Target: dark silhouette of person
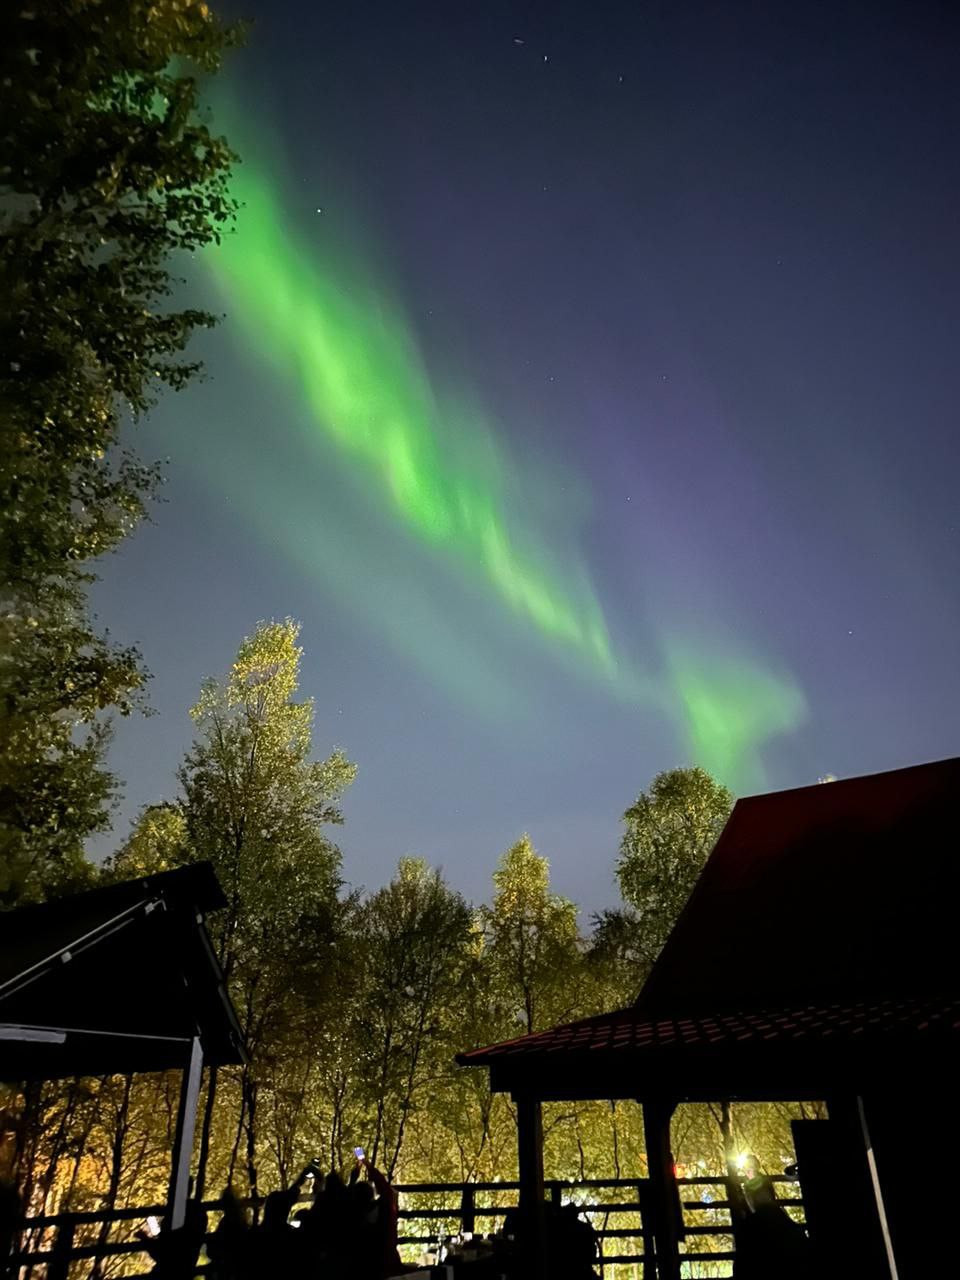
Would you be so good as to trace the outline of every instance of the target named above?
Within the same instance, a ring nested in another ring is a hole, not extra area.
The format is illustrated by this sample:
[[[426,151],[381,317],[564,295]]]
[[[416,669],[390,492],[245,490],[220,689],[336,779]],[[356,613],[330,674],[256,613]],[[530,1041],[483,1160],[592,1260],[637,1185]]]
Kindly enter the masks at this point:
[[[211,1275],[217,1280],[252,1280],[250,1246],[251,1229],[248,1215],[231,1187],[227,1187],[220,1197],[221,1219],[207,1243],[207,1252],[211,1267]]]
[[[207,1214],[198,1202],[189,1199],[186,1206],[184,1223],[180,1228],[171,1230],[164,1226],[159,1235],[145,1242],[145,1249],[155,1264],[150,1274],[157,1280],[191,1280],[195,1274],[200,1250],[204,1242],[207,1228]]]
[[[317,1276],[328,1255],[329,1249],[326,1208],[327,1192],[327,1179],[314,1167],[311,1171],[314,1175],[312,1203],[295,1214],[294,1219],[297,1231],[294,1249],[298,1262],[298,1274],[307,1277]]]
[[[595,1268],[599,1252],[597,1235],[591,1224],[582,1216],[577,1205],[569,1203],[556,1210],[548,1219],[548,1234],[547,1249],[552,1275],[568,1280],[590,1280],[597,1275]]]
[[[364,1157],[358,1158],[351,1176],[351,1223],[355,1236],[354,1258],[359,1268],[356,1275],[378,1280],[403,1273],[406,1269],[399,1256],[397,1245],[399,1208],[397,1194],[384,1174]],[[366,1174],[366,1181],[359,1180],[362,1171]]]
[[[311,1257],[324,1259],[323,1275],[338,1276],[346,1274],[352,1246],[350,1214],[350,1199],[348,1189],[337,1171],[333,1170],[325,1177],[322,1189],[317,1193],[312,1207],[308,1212],[309,1222],[304,1228],[308,1233],[303,1242]]]
[[[736,1225],[736,1254],[734,1269],[735,1280],[802,1280],[806,1280],[809,1261],[808,1242],[803,1229],[791,1219],[777,1197],[773,1181],[763,1170],[756,1156],[751,1153],[744,1157],[742,1167],[740,1220]]]
[[[6,1276],[8,1261],[19,1230],[21,1219],[21,1197],[16,1187],[12,1182],[0,1181],[0,1276]]]
[[[543,1224],[548,1272],[553,1280],[590,1280],[598,1274],[595,1270],[599,1252],[597,1235],[590,1223],[582,1217],[578,1206],[571,1203],[561,1206],[546,1200],[543,1204]],[[500,1243],[512,1241],[512,1247],[496,1250],[509,1271],[521,1266],[530,1225],[519,1206],[508,1210],[504,1218]]]
[[[262,1220],[251,1233],[249,1257],[256,1277],[272,1274],[287,1275],[293,1263],[293,1231],[288,1222],[289,1215],[297,1195],[297,1188],[293,1187],[270,1193],[264,1202]]]
[[[289,1187],[269,1194],[264,1203],[263,1221],[253,1230],[249,1255],[256,1275],[286,1274],[295,1275],[302,1269],[307,1260],[301,1219],[296,1230],[290,1223],[289,1218],[294,1206],[301,1197],[304,1185],[316,1175],[316,1164],[312,1160]],[[309,1243],[319,1256],[321,1242],[313,1228],[316,1220],[311,1218]]]

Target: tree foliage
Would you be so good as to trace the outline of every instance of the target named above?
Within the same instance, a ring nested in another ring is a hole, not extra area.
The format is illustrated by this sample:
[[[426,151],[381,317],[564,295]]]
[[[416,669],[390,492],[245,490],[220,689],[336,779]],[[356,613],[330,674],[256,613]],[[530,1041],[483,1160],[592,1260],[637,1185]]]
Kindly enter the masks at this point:
[[[229,986],[242,1017],[255,1064],[242,1073],[240,1123],[229,1161],[229,1173],[236,1167],[243,1135],[248,1179],[254,1192],[258,1184],[256,1129],[262,1083],[279,1067],[274,1045],[314,1034],[306,1015],[324,1007],[327,949],[335,939],[341,907],[340,853],[325,832],[328,825],[342,822],[339,800],[357,770],[339,750],[320,762],[312,760],[313,702],[296,700],[301,655],[298,625],[290,620],[262,624],[242,643],[226,678],[207,681],[191,713],[198,735],[180,771],[186,841],[191,858],[211,861],[229,902],[212,930]]]
[[[523,835],[494,866],[489,900],[473,909],[436,869],[415,858],[401,858],[389,883],[368,893],[348,890],[329,828],[341,820],[340,800],[355,771],[339,750],[314,760],[314,708],[299,696],[300,647],[295,622],[263,622],[241,645],[226,676],[205,683],[192,713],[197,737],[184,759],[176,801],[146,808],[105,873],[111,877],[150,874],[202,857],[213,862],[230,904],[210,925],[249,1042],[252,1064],[208,1074],[196,1168],[209,1196],[226,1184],[260,1195],[287,1184],[311,1157],[342,1170],[359,1144],[399,1182],[516,1178],[516,1116],[510,1098],[490,1093],[485,1071],[464,1071],[453,1063],[456,1052],[614,1007],[634,998],[669,914],[683,903],[675,873],[695,874],[730,800],[726,793],[698,770],[662,775],[634,808],[636,845],[646,855],[644,898],[608,909],[583,933],[575,904],[552,889],[548,862]],[[31,1124],[14,1122],[21,1182],[35,1208],[85,1208],[162,1198],[176,1093],[174,1080],[145,1078],[58,1083],[25,1100]],[[545,1159],[549,1176],[571,1179],[645,1176],[642,1117],[635,1103],[579,1102],[544,1106]],[[674,1122],[674,1150],[687,1173],[722,1174],[735,1149],[754,1148],[773,1169],[789,1151],[789,1121],[796,1109],[719,1104],[681,1107]]]
[[[184,864],[190,860],[187,838],[186,818],[179,804],[164,803],[147,806],[138,817],[126,841],[106,865],[105,871],[120,881],[159,873]]]
[[[466,901],[420,859],[403,858],[391,882],[371,896],[364,905],[358,921],[363,942],[358,958],[363,974],[364,1003],[358,1017],[358,1062],[375,1122],[368,1146],[375,1164],[378,1159],[391,1177],[399,1161],[410,1116],[430,1104],[430,1087],[445,1073],[458,1046],[451,1033],[455,1024],[449,1015],[458,1003],[471,920]]]
[[[578,968],[580,957],[575,904],[549,890],[549,861],[538,854],[526,834],[503,855],[493,875],[494,892],[492,904],[485,912],[485,924],[491,961],[498,983],[511,1001],[517,1027],[528,1033],[563,1019],[577,1000],[570,983],[570,973]]]
[[[622,1006],[636,999],[650,966],[637,912],[627,904],[618,907],[606,908],[594,914],[586,959],[587,965],[596,993],[597,1012]]]
[[[187,840],[193,856],[211,860],[231,902],[224,923],[218,927],[223,961],[230,967],[238,957],[238,932],[251,927],[261,911],[259,904],[274,882],[290,892],[330,894],[339,887],[339,854],[326,835],[325,827],[342,822],[339,800],[357,772],[340,750],[321,761],[311,761],[314,708],[312,700],[296,701],[301,655],[298,624],[290,621],[263,623],[242,643],[226,678],[206,682],[191,713],[198,736],[180,771]]]
[[[102,766],[107,710],[127,714],[138,705],[145,677],[138,652],[96,632],[85,601],[94,561],[119,543],[140,520],[159,476],[118,444],[125,420],[146,410],[159,387],[181,388],[198,367],[181,357],[193,330],[214,322],[208,313],[171,306],[170,256],[216,241],[234,211],[226,186],[232,155],[199,117],[198,73],[216,71],[222,52],[235,38],[200,0],[41,0],[4,7],[0,16],[0,70],[7,127],[0,131],[0,743],[0,897],[7,902],[40,894],[42,885],[71,880],[82,870],[82,841],[107,824],[114,781]]]
[[[661,772],[623,815],[624,829],[616,871],[623,898],[635,911],[637,945],[647,966],[653,963],[688,898],[704,864],[725,823],[734,800],[730,792],[699,767]]]

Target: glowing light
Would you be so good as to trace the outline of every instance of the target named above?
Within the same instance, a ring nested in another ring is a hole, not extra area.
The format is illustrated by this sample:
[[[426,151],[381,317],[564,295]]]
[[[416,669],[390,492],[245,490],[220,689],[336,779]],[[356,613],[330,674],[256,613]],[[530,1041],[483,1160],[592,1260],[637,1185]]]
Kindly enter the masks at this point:
[[[209,260],[231,303],[231,317],[280,373],[296,381],[311,413],[314,430],[365,466],[404,525],[424,542],[479,568],[503,602],[546,634],[577,652],[608,677],[616,672],[603,615],[581,572],[564,579],[532,532],[507,517],[504,477],[508,467],[491,433],[457,405],[445,403],[427,378],[412,335],[389,298],[366,281],[361,266],[346,267],[349,255],[342,248],[325,260],[322,251],[303,243],[284,215],[271,183],[249,162],[239,168],[233,192],[242,205],[240,234],[229,236]]]
[[[335,583],[360,614],[430,675],[450,688],[469,685],[470,700],[478,710],[517,713],[521,694],[476,636],[459,629],[446,603],[437,604],[430,581],[444,564],[471,585],[478,582],[525,634],[548,642],[555,654],[626,703],[665,716],[681,731],[687,756],[736,789],[764,781],[758,750],[771,736],[792,730],[804,717],[804,698],[789,677],[775,675],[730,643],[718,644],[707,620],[694,636],[660,628],[661,644],[640,663],[617,653],[569,519],[569,504],[560,506],[553,459],[534,475],[514,465],[500,442],[503,434],[479,411],[471,394],[456,393],[430,377],[405,312],[367,264],[375,259],[337,235],[333,216],[310,239],[293,223],[273,173],[260,163],[249,129],[229,127],[246,161],[237,170],[234,193],[242,204],[238,229],[206,258],[228,301],[231,330],[244,333],[248,346],[296,395],[296,410],[285,413],[275,439],[296,454],[295,475],[285,476],[282,503],[270,496],[271,447],[262,440],[227,439],[204,463],[221,484],[226,468],[251,520],[298,565]],[[434,565],[431,573],[396,586],[362,514],[348,529],[327,518],[331,492],[319,495],[315,478],[328,475],[333,464],[347,468],[361,502],[375,501],[397,529],[416,540]]]
[[[779,676],[744,658],[694,652],[688,642],[678,638],[666,648],[666,660],[674,692],[682,709],[690,755],[717,777],[748,785],[761,785],[764,777],[758,760],[752,753],[756,745],[796,727],[805,718],[805,699],[795,683],[785,676]]]

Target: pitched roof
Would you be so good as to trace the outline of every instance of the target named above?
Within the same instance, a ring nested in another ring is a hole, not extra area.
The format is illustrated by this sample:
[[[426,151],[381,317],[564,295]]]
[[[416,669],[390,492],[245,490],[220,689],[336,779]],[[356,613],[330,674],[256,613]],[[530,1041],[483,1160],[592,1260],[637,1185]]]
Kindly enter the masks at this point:
[[[207,1061],[221,1063],[244,1061],[243,1038],[203,922],[204,915],[226,904],[211,865],[203,863],[0,914],[0,1058],[4,1079],[20,1079],[160,1070],[185,1065],[192,1037],[199,1032]]]
[[[960,1043],[960,987],[955,930],[954,870],[960,758],[895,771],[739,800],[635,1005],[457,1056],[462,1065],[490,1067],[509,1074],[512,1064],[549,1072],[551,1061],[598,1063],[600,1057],[652,1063],[658,1055],[729,1053],[739,1046],[860,1048]]]
[[[951,888],[956,868],[960,757],[935,763],[741,799],[736,805],[637,1002],[647,1012],[715,1010],[854,1001],[895,995],[922,996],[958,989],[955,899]]]
[[[480,1065],[526,1055],[617,1053],[695,1048],[703,1050],[742,1042],[774,1042],[800,1044],[806,1041],[864,1042],[889,1044],[891,1038],[920,1036],[931,1042],[960,1038],[960,995],[920,1000],[893,999],[869,1002],[706,1014],[693,1017],[647,1018],[636,1005],[457,1055],[461,1065]]]

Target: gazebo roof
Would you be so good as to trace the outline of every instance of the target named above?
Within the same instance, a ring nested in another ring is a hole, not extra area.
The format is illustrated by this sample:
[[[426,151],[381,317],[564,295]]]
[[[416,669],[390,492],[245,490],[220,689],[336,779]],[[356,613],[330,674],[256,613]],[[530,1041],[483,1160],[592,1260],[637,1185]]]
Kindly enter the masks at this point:
[[[202,863],[114,885],[0,915],[0,1075],[9,1080],[153,1071],[184,1067],[189,1060],[191,1041],[198,1033],[208,1064],[244,1062],[243,1037],[204,925],[204,915],[227,905],[211,865]]]
[[[642,1093],[679,1093],[689,1100],[723,1097],[761,1099],[821,1097],[847,1077],[854,1079],[867,1070],[875,1075],[922,1072],[932,1088],[939,1073],[954,1072],[960,1039],[960,996],[910,1000],[900,999],[651,1018],[636,1005],[458,1055],[460,1065],[489,1067],[493,1090],[530,1089],[543,1098],[637,1097]]]
[[[490,1067],[495,1089],[539,1082],[540,1096],[634,1096],[642,1081],[672,1081],[692,1097],[702,1079],[712,1087],[723,1075],[732,1094],[738,1081],[754,1096],[782,1096],[786,1077],[802,1097],[804,1078],[819,1092],[833,1070],[857,1070],[882,1052],[885,1067],[929,1063],[960,1044],[960,995],[951,891],[956,840],[948,840],[960,791],[960,759],[739,800],[635,1006],[459,1055],[461,1065]]]
[[[811,1040],[830,1040],[848,1047],[861,1040],[874,1048],[881,1044],[888,1048],[891,1040],[907,1037],[912,1048],[917,1037],[932,1044],[960,1034],[960,995],[922,1000],[897,999],[841,1005],[778,1009],[658,1019],[646,1018],[636,1005],[563,1025],[460,1055],[460,1061],[467,1065],[486,1064],[532,1052],[575,1054],[654,1052],[668,1053],[680,1049],[708,1054],[712,1049],[740,1043],[801,1045]]]

